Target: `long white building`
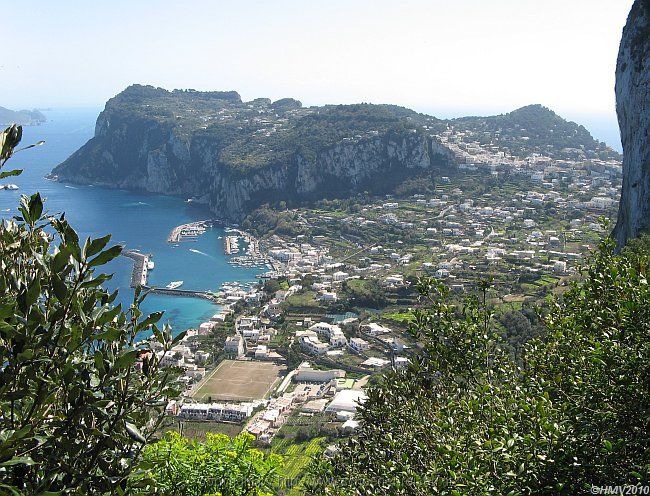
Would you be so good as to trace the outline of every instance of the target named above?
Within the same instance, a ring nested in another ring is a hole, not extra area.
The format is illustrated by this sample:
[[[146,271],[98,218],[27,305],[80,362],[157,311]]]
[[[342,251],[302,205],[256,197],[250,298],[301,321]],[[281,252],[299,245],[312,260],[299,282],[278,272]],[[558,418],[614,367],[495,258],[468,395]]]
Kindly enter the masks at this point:
[[[241,422],[250,416],[253,411],[253,405],[249,403],[233,404],[235,403],[191,403],[182,405],[177,416],[190,420],[207,420],[222,421]]]

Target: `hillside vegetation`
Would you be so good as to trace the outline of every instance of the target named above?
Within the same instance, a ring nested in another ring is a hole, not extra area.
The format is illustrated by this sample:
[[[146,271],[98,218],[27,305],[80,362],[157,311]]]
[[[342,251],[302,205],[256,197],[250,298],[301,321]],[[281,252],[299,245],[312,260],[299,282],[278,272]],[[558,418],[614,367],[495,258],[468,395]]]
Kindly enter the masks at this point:
[[[648,282],[650,247],[647,239],[634,245],[622,256],[614,256],[612,240],[604,241],[585,268],[584,278],[554,302],[545,320],[546,334],[526,344],[520,362],[511,357],[486,302],[490,292],[490,283],[483,283],[481,295],[458,307],[446,303],[446,288],[432,281],[423,280],[419,286],[423,306],[415,311],[411,329],[425,344],[425,353],[407,371],[387,374],[379,386],[369,389],[369,400],[360,408],[361,432],[346,443],[332,459],[321,461],[313,470],[310,494],[362,495],[499,494],[582,494],[595,488],[614,484],[635,486],[650,481],[650,286]]]
[[[459,129],[484,133],[485,143],[493,142],[496,146],[520,156],[538,152],[559,158],[574,149],[587,154],[604,158],[619,158],[618,154],[594,139],[584,127],[565,120],[542,105],[530,105],[504,115],[489,117],[468,117],[445,121],[394,105],[357,104],[316,107],[303,107],[298,100],[284,99],[273,102],[263,98],[244,103],[237,92],[200,92],[192,90],[166,90],[149,86],[133,85],[107,102],[103,119],[119,121],[151,121],[187,139],[208,139],[217,145],[219,163],[238,171],[285,163],[297,154],[309,159],[322,150],[336,145],[370,139],[390,133],[397,135],[407,130],[437,134],[451,124]]]

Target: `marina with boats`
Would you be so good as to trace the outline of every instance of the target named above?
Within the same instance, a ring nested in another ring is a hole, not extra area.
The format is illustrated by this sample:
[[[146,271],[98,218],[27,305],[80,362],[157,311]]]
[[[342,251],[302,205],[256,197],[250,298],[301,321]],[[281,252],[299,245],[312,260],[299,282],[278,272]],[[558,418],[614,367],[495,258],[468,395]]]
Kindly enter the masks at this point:
[[[207,229],[213,227],[215,221],[211,220],[201,220],[203,221],[198,221],[181,225],[174,228],[169,235],[167,241],[171,243],[177,243],[188,240],[193,241],[196,237],[205,233]]]
[[[181,280],[174,280],[163,286],[158,287],[149,284],[148,276],[150,271],[155,267],[152,254],[146,254],[134,249],[122,251],[122,255],[133,260],[133,267],[130,285],[134,288],[139,286],[153,293],[164,295],[206,299],[214,303],[222,305],[228,305],[244,299],[256,297],[258,281],[240,282],[224,282],[217,291],[204,291],[181,288],[185,281]],[[229,256],[228,265],[251,269],[275,269],[272,260],[261,252],[259,242],[256,238],[245,232],[235,228],[225,228],[223,236],[216,238],[223,240],[224,255]],[[214,226],[216,221],[205,220],[179,225],[172,230],[167,239],[168,243],[180,243],[184,241],[194,241]],[[189,248],[189,250],[198,254],[208,255],[200,250]]]

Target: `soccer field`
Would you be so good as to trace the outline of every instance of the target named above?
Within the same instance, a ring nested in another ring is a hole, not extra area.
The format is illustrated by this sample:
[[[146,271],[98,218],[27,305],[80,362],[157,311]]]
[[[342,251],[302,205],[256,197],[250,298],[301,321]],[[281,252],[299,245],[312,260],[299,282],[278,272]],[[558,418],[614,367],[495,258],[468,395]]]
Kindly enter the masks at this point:
[[[264,398],[271,389],[284,374],[286,367],[277,365],[269,362],[224,360],[216,369],[208,374],[193,394],[193,398],[199,401],[217,400],[244,401]]]

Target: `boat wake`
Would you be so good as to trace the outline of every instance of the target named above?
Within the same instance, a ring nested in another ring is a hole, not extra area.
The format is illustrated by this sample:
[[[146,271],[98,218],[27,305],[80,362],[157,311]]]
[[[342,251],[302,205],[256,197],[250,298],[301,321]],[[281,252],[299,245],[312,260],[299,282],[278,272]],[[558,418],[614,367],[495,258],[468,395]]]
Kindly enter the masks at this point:
[[[199,250],[190,248],[189,251],[195,253],[206,256],[212,258],[213,258],[212,256],[206,253]]]

